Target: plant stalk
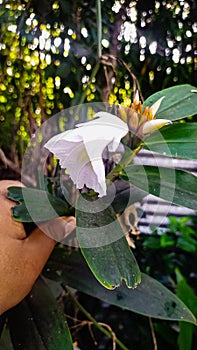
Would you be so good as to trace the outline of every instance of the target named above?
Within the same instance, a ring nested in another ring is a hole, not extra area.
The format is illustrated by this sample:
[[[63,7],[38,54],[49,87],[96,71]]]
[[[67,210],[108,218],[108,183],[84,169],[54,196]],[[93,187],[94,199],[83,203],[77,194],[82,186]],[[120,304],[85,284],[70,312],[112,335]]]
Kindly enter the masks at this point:
[[[92,316],[79,302],[75,297],[71,291],[69,290],[67,286],[65,288],[64,284],[61,284],[62,288],[67,292],[72,299],[75,304],[82,313],[91,321],[94,326],[107,336],[111,338],[113,338],[113,334],[110,332],[95,320]],[[120,346],[121,349],[125,350],[129,350],[116,336],[115,339],[116,343]]]
[[[102,55],[102,43],[101,45],[102,37],[102,22],[101,5],[101,0],[97,0],[97,41],[98,39],[97,48],[98,58],[100,59]]]

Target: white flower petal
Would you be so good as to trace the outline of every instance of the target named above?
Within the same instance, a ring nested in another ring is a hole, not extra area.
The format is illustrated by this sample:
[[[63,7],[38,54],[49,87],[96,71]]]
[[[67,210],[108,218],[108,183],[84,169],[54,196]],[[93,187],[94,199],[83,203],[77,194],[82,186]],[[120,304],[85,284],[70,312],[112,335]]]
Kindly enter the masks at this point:
[[[94,119],[91,120],[84,123],[77,124],[76,126],[79,127],[86,127],[90,125],[108,125],[112,127],[116,127],[123,130],[127,133],[128,131],[128,127],[126,123],[124,122],[119,118],[117,116],[110,113],[101,111],[96,113]]]
[[[139,91],[137,90],[134,97],[134,101],[139,102],[140,100],[139,95]]]
[[[162,97],[153,104],[150,108],[151,108],[153,117],[155,116],[160,106],[162,101],[165,97],[164,95],[163,97]]]
[[[173,123],[169,120],[165,119],[156,119],[149,121],[145,122],[142,130],[143,135],[146,135],[151,133],[159,129],[168,124],[169,124]]]

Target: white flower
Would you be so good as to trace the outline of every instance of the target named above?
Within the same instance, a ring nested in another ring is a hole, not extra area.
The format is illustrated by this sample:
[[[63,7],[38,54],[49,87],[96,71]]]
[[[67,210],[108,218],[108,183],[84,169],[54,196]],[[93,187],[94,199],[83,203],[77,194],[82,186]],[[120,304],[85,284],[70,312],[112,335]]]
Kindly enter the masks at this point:
[[[46,143],[44,147],[53,153],[59,160],[61,168],[66,168],[72,180],[78,189],[82,189],[85,185],[89,188],[97,192],[99,197],[102,197],[106,195],[106,190],[105,169],[102,157],[107,146],[108,152],[116,152],[121,144],[120,141],[128,132],[128,125],[116,116],[106,112],[98,112],[95,116],[96,119],[77,125],[77,128],[66,131],[55,136]]]

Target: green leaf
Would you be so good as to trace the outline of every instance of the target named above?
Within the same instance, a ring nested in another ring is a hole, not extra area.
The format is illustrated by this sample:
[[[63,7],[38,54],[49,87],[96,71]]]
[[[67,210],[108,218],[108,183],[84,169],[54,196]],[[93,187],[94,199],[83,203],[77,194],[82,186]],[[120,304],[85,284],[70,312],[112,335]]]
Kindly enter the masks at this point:
[[[52,219],[59,216],[70,215],[71,212],[67,203],[61,199],[45,191],[32,188],[9,187],[8,190],[7,197],[15,201],[19,201],[20,204],[12,208],[13,216],[16,221],[25,222],[40,222]]]
[[[8,324],[11,338],[14,350],[26,349],[31,350],[37,349],[38,350],[47,350],[40,335],[33,317],[26,300],[23,300],[22,302],[12,309],[7,313],[8,317]]]
[[[160,244],[161,248],[164,248],[175,245],[175,240],[167,234],[166,235],[165,233],[161,235],[160,240]]]
[[[134,256],[121,229],[119,222],[113,209],[108,203],[105,203],[105,199],[100,199],[95,201],[89,200],[88,202],[88,196],[80,197],[77,204],[78,208],[76,212],[77,226],[76,232],[78,241],[82,252],[91,270],[100,283],[107,288],[112,289],[118,286],[124,281],[129,288],[134,288],[139,282],[140,284],[141,276],[140,271]]]
[[[23,204],[19,204],[19,205],[12,207],[12,214],[14,219],[19,222],[33,222],[33,220],[28,211],[25,205]]]
[[[10,333],[8,327],[4,327],[3,332],[0,339],[0,350],[14,350],[13,347],[10,336]]]
[[[89,295],[96,297],[110,304],[144,315],[161,319],[186,321],[192,323],[196,322],[195,318],[187,307],[171,292],[161,284],[147,275],[142,274],[142,282],[134,289],[130,289],[124,284],[113,290],[109,290],[103,287],[93,276],[84,261],[79,251],[68,252],[63,248],[56,248],[52,254],[44,270],[44,275],[48,278],[55,279]],[[108,265],[104,268],[107,269]]]
[[[148,236],[145,240],[144,239],[143,246],[144,248],[153,249],[159,249],[161,247],[160,242],[160,241],[159,237]]]
[[[153,152],[156,152],[170,156],[181,158],[193,159],[197,159],[197,123],[177,123],[165,127],[160,130],[153,133],[148,137],[144,139],[144,143],[143,147]]]
[[[178,269],[176,269],[177,285],[177,294],[182,301],[191,309],[196,317],[197,317],[197,298],[194,292],[190,286],[187,283],[184,277],[183,277]],[[193,325],[189,324],[181,323],[180,326],[180,330],[178,338],[179,349],[182,350],[188,350],[192,349],[192,340],[194,329]]]
[[[33,350],[37,349],[40,350],[73,350],[73,346],[71,337],[64,314],[61,310],[46,283],[40,277],[36,282],[29,296],[24,301],[8,312],[8,319],[11,336],[14,348],[14,350],[24,349]]]
[[[195,253],[197,248],[197,240],[191,237],[179,237],[177,240],[177,247],[181,248],[183,250],[191,253]]]
[[[192,309],[195,316],[196,318],[197,316],[197,297],[194,292],[192,288],[190,287],[186,281],[186,280],[182,275],[178,269],[176,269],[177,287],[177,294],[180,299],[190,308]]]
[[[197,112],[197,93],[192,91],[197,91],[197,88],[192,86],[188,84],[183,84],[185,85],[180,85],[168,88],[158,92],[152,95],[144,102],[143,106],[151,107],[157,100],[164,96],[165,96],[156,115],[156,119],[162,119],[177,120],[185,118],[189,116],[195,115]]]
[[[36,349],[41,350],[73,350],[73,346],[71,337],[64,314],[61,310],[46,283],[40,277],[36,282],[29,296],[20,304],[13,309],[9,311],[8,316],[11,335],[15,350],[24,349],[32,350]]]
[[[1,338],[1,334],[4,328],[5,322],[6,320],[5,315],[1,315],[0,318],[0,336]]]
[[[121,176],[124,180],[128,180],[135,186],[151,194],[175,204],[186,207],[197,211],[197,177],[185,171],[172,169],[162,167],[148,166],[134,165],[130,165],[125,168],[125,174]]]
[[[193,325],[188,323],[180,323],[180,328],[178,338],[178,342],[179,350],[192,350],[192,346],[193,330]]]
[[[14,186],[10,186],[12,187],[8,187],[7,197],[12,200],[15,201],[22,203],[24,202],[23,197],[22,191],[22,187]]]
[[[114,185],[115,187],[116,194],[114,199],[111,204],[113,208],[116,213],[121,213],[129,206],[134,203],[139,202],[146,196],[147,196],[147,193],[136,188],[126,181],[122,181],[120,179],[113,181],[113,185],[109,186],[108,187],[108,191],[114,191]]]

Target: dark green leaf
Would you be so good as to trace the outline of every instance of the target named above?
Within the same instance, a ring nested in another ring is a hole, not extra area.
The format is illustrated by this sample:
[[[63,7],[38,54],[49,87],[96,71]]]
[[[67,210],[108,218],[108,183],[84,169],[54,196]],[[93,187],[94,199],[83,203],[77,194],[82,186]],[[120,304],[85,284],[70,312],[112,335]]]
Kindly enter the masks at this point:
[[[165,96],[157,113],[156,114],[156,119],[163,119],[176,120],[185,118],[189,116],[195,115],[197,112],[197,92],[191,92],[193,91],[197,91],[197,88],[192,86],[188,84],[183,84],[185,85],[180,85],[168,88],[158,92],[152,95],[144,102],[143,106],[147,106],[149,107],[153,105],[157,100],[164,96]]]
[[[101,199],[94,201],[88,201],[88,196],[80,197],[77,204],[79,209],[76,211],[77,227],[76,232],[78,241],[84,256],[91,270],[100,283],[107,288],[112,289],[120,285],[124,280],[128,287],[133,288],[140,282],[140,271],[134,256],[131,251],[112,207],[105,202],[106,199]]]
[[[73,350],[72,340],[70,334],[64,314],[60,309],[55,298],[53,296],[45,282],[40,277],[35,284],[30,295],[18,305],[7,313],[9,326],[14,349],[15,350],[36,350],[34,349],[43,350]]]
[[[5,315],[1,315],[0,318],[0,336],[1,338],[1,334],[3,330],[5,323],[6,320]]]
[[[144,148],[148,149],[154,152],[156,152],[170,156],[181,158],[197,159],[197,123],[175,123],[177,124],[170,125],[165,127],[160,130],[153,133],[148,137],[144,141]]]
[[[39,278],[33,288],[30,295],[27,298],[27,302],[30,309],[35,322],[37,328],[40,334],[46,349],[49,350],[73,350],[73,346],[71,337],[63,311],[59,307],[56,300],[52,294],[49,288],[45,282],[40,278]]]
[[[197,298],[191,287],[188,285],[185,279],[181,274],[179,270],[177,268],[176,272],[177,282],[177,294],[180,299],[191,309],[196,317],[197,317]],[[194,328],[193,325],[182,323],[180,325],[180,330],[178,338],[179,349],[182,350],[188,350],[192,349],[192,340]]]
[[[47,350],[43,342],[41,335],[40,335],[33,317],[26,300],[23,300],[22,302],[12,309],[7,313],[8,317],[8,322],[10,333],[11,338],[14,350],[27,350],[25,349],[32,350]]]
[[[0,350],[14,350],[10,336],[10,333],[8,327],[4,327],[4,329],[0,339]]]
[[[137,202],[140,202],[147,194],[147,193],[133,186],[129,183],[126,181],[122,181],[119,179],[114,181],[112,186],[112,191],[114,190],[114,186],[115,184],[116,193],[115,197],[112,203],[111,204],[116,213],[122,213],[128,206]]]
[[[22,203],[24,201],[23,198],[22,187],[16,186],[10,186],[12,187],[8,187],[7,197],[12,200],[15,201]]]
[[[25,205],[24,204],[20,204],[18,205],[17,205],[13,207],[12,208],[12,213],[13,217],[16,221],[23,222],[33,222],[33,220],[28,211]]]
[[[73,251],[72,254],[66,252],[66,250],[58,247],[52,254],[44,271],[45,276],[62,282],[78,290],[100,299],[106,302],[137,313],[152,317],[169,320],[180,320],[195,323],[195,319],[191,312],[187,308],[175,295],[157,281],[147,275],[142,274],[142,282],[134,289],[129,289],[124,284],[113,290],[108,290],[101,285],[93,276],[84,261],[79,251]]]
[[[182,206],[197,210],[197,177],[185,171],[172,169],[162,167],[148,166],[134,165],[130,165],[124,169],[126,174],[121,176],[124,180],[128,179],[133,185],[151,194],[173,203]]]
[[[18,201],[22,203],[12,208],[14,219],[22,222],[39,222],[49,220],[59,216],[70,215],[70,210],[67,203],[61,199],[52,195],[48,192],[32,188],[9,187],[7,197],[13,200]]]

